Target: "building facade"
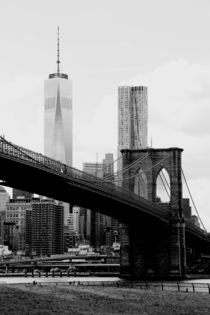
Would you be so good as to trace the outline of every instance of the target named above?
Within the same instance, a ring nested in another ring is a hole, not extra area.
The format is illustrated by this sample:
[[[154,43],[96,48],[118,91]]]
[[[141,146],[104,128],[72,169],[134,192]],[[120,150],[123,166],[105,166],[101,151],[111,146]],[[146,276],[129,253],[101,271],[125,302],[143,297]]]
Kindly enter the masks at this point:
[[[2,211],[6,211],[6,205],[10,198],[9,194],[7,192],[4,187],[0,186],[0,214]]]
[[[49,79],[45,81],[44,86],[44,154],[47,156],[70,166],[72,166],[72,160],[73,152],[72,154],[73,140],[73,129],[72,106],[72,81],[68,77],[68,75],[60,72],[60,68],[59,29],[58,30],[57,53],[57,72],[49,75]],[[69,210],[69,205],[66,203],[64,203],[64,219],[65,225],[68,216]]]
[[[147,87],[141,86],[122,86],[118,88],[118,159],[118,183],[121,187],[122,181],[122,168],[121,149],[128,149],[132,150],[139,149],[143,149],[147,147],[148,121],[148,104]],[[134,190],[136,194],[147,199],[147,191],[146,187],[147,185],[145,175],[140,169],[138,175],[135,179]]]
[[[80,229],[81,233],[85,240],[85,241],[89,241],[90,245],[94,247],[94,248],[98,248],[103,245],[107,246],[111,246],[113,237],[112,236],[113,232],[112,230],[112,226],[116,228],[116,222],[110,217],[91,210],[82,208],[80,212]],[[91,175],[101,178],[106,178],[112,181],[113,177],[113,153],[106,153],[102,163],[83,163],[83,171]]]
[[[57,51],[57,72],[49,75],[49,79],[45,81],[44,90],[44,97],[45,101],[44,110],[44,154],[50,157],[60,161],[65,164],[72,166],[72,136],[73,131],[72,108],[72,83],[70,79],[69,81],[68,75],[60,72],[60,55],[59,30],[58,28]]]
[[[87,174],[95,176],[101,178],[103,177],[103,163],[96,163],[87,162],[83,163],[83,172],[87,173]]]
[[[6,215],[4,225],[4,239],[5,245],[8,245],[10,250],[14,252],[18,252],[25,253],[26,247],[26,215],[28,211],[31,211],[31,200],[29,199],[25,199],[24,197],[20,197],[16,199],[10,199],[6,206]]]
[[[10,196],[9,195],[5,189],[4,187],[0,186],[0,244],[3,244],[4,242],[4,225],[6,214],[6,205],[9,200]]]
[[[76,206],[73,206],[72,211],[73,212],[69,213],[67,221],[69,229],[70,232],[79,234],[79,222],[80,208]]]
[[[32,201],[31,206],[32,210],[31,213],[31,219],[32,225],[28,228],[31,228],[31,243],[32,253],[39,256],[46,255],[63,254],[64,250],[64,246],[63,213],[63,206],[58,204],[54,200],[44,199],[42,200],[36,200]],[[29,234],[29,231],[26,232]]]
[[[45,93],[44,125],[44,154],[65,164],[72,166],[72,130],[73,126],[72,117],[72,84],[67,75],[63,77],[59,72],[53,75],[55,76],[50,75],[48,80],[45,81],[45,85],[44,89]]]
[[[129,86],[122,86],[118,88],[118,153],[122,149],[142,149],[147,147],[148,118],[148,104],[147,87],[141,86],[137,86],[133,87]]]

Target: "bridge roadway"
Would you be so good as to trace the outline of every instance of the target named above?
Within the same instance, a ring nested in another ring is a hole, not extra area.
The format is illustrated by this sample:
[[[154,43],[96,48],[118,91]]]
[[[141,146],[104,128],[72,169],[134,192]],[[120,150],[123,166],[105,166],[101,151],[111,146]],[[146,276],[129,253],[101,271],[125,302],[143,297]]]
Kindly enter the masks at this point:
[[[73,204],[94,210],[115,218],[122,222],[128,223],[137,220],[146,219],[155,224],[158,223],[168,227],[170,220],[170,212],[151,202],[140,197],[133,193],[104,180],[98,178],[66,165],[60,162],[47,157],[43,155],[21,147],[9,142],[4,138],[0,136],[0,177],[2,185],[16,188],[28,191]],[[210,243],[209,235],[199,228],[186,221],[186,233],[203,241]]]

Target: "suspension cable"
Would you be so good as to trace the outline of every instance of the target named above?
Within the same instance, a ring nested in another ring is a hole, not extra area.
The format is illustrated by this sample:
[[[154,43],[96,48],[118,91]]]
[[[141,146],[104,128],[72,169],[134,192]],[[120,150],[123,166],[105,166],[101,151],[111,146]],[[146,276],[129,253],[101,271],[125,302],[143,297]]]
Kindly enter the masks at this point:
[[[132,168],[137,164],[140,162],[141,162],[148,156],[148,152],[142,157],[140,157],[135,160],[135,161],[128,165],[126,167],[119,171],[115,173],[114,172],[114,176],[116,176],[120,175],[125,172]]]
[[[119,174],[124,172],[128,170],[136,164],[141,161],[139,157],[138,159],[137,159],[133,162],[127,166],[123,169],[112,174],[106,175],[108,176],[103,177],[104,180],[106,180],[110,178],[110,180],[113,180],[115,176],[118,176]],[[124,154],[123,157],[125,154],[124,152]]]
[[[142,157],[140,157],[135,160],[135,161],[128,165],[126,167],[119,171],[109,175],[106,177],[100,178],[96,181],[98,182],[101,180],[103,182],[107,182],[111,181],[112,183],[116,181],[122,181],[118,179],[114,179],[113,177],[116,177],[131,169],[132,168],[140,162],[141,162],[148,156],[148,152]],[[95,181],[94,179],[89,179],[91,180],[86,180],[89,181]]]
[[[105,164],[99,163],[94,163],[97,164],[102,164],[97,168],[99,171],[103,170],[107,170],[105,169],[111,166],[115,164],[113,163],[115,163],[119,160],[122,159],[125,154],[126,153],[123,154],[113,161],[113,162]]]
[[[137,172],[137,174],[130,176],[127,177],[122,179],[115,179],[111,181],[113,183],[118,182],[127,181],[138,176],[139,175]],[[171,156],[172,153],[169,154],[157,163],[154,165],[145,170],[144,169],[144,173],[152,169],[163,162],[165,160],[170,156]],[[102,182],[106,182],[106,180],[101,180]],[[99,180],[101,179],[97,180],[97,182],[101,181]],[[88,181],[93,181],[91,180],[85,180]],[[129,165],[129,169],[130,167],[130,166],[133,164]],[[137,162],[138,158],[136,161],[137,164],[138,160]],[[94,179],[93,180],[94,182]]]
[[[202,225],[204,230],[207,232],[207,231],[198,212],[197,208],[195,204],[191,193],[186,179],[183,169],[181,169],[184,180],[188,191],[190,196],[190,198],[194,207],[198,217]]]
[[[170,201],[170,195],[164,181],[162,175],[160,174],[164,172],[161,171],[159,175],[160,175],[160,178],[162,182],[167,194],[169,198]]]
[[[163,170],[161,170],[161,173],[164,179],[166,184],[170,191],[170,185],[167,180],[167,179],[164,174]]]
[[[154,165],[145,170],[144,169],[144,173],[152,169],[163,162],[165,160],[173,153],[171,153],[164,158]],[[124,181],[134,178],[138,176],[138,173],[136,174],[120,180],[118,181]],[[113,181],[117,181],[119,180],[115,180]]]

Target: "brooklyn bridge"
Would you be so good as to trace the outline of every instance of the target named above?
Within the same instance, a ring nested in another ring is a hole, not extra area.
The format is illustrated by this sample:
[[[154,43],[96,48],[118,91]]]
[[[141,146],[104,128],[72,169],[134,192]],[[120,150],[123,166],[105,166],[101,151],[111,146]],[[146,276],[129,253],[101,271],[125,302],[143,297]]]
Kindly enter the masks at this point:
[[[183,172],[182,167],[182,148],[176,148],[157,149],[151,148],[136,150],[121,150],[122,171],[117,173],[117,184],[113,177],[102,179],[85,173],[77,169],[68,166],[60,162],[7,141],[4,137],[0,137],[0,179],[2,185],[21,189],[100,212],[104,214],[118,219],[120,223],[120,239],[121,243],[120,264],[120,271],[121,277],[132,277],[136,279],[146,277],[152,272],[157,277],[162,278],[166,277],[179,278],[186,276],[186,269],[193,255],[210,254],[210,237],[207,232],[194,224],[184,215],[182,189]],[[167,205],[157,202],[157,189],[156,184],[158,175],[164,168],[168,174],[170,181],[170,201]],[[146,193],[142,194],[135,193],[135,181],[138,176],[142,176],[142,190]]]

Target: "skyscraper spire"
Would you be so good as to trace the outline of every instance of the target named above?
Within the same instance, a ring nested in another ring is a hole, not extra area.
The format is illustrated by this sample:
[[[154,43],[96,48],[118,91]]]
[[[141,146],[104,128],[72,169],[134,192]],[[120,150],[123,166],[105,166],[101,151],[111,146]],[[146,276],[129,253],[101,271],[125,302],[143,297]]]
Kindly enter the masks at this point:
[[[59,75],[60,71],[60,58],[59,60],[60,56],[60,49],[59,45],[60,47],[59,40],[59,27],[58,25],[57,32],[58,30],[57,35],[58,35],[57,40],[57,72]]]
[[[59,26],[57,28],[57,62],[56,60],[57,66],[57,72],[55,73],[49,74],[49,79],[57,78],[68,79],[68,75],[60,72],[60,41]]]

